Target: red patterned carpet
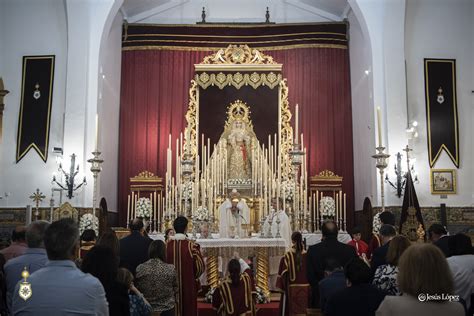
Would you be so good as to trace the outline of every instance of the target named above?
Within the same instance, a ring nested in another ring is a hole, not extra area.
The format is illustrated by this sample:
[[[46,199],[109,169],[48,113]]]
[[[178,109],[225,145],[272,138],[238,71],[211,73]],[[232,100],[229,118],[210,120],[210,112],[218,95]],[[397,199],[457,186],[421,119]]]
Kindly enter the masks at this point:
[[[276,302],[271,302],[267,304],[258,304],[257,307],[257,316],[277,316],[279,311],[279,303],[278,301]],[[212,308],[211,304],[206,303],[202,302],[198,302],[198,315],[201,316],[215,316],[216,314],[214,310]]]

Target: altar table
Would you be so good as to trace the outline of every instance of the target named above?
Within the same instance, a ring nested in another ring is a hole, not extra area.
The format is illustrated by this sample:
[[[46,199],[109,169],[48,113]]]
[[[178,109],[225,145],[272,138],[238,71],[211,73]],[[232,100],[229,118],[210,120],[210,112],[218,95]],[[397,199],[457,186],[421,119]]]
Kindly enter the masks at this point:
[[[213,238],[209,239],[202,239],[198,238],[196,241],[199,245],[206,259],[207,283],[210,287],[217,287],[219,280],[219,272],[218,259],[219,257],[227,259],[233,257],[236,252],[243,258],[256,257],[256,286],[262,289],[263,293],[268,297],[270,293],[269,280],[269,276],[275,273],[275,269],[278,269],[279,260],[284,254],[286,250],[284,238],[261,238],[257,237],[247,238],[219,238],[219,234],[212,234]],[[321,242],[322,238],[322,234],[317,232],[315,233],[307,233],[303,234],[307,247]],[[345,232],[339,231],[338,238],[339,242],[348,243],[351,239],[350,235]],[[164,234],[150,234],[150,238],[164,240]]]

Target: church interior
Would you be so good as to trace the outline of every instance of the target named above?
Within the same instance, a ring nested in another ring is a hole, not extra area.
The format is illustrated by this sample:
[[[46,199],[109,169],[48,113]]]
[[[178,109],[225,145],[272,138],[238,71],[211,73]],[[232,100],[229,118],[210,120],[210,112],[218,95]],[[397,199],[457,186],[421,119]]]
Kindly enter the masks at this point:
[[[190,298],[181,291],[182,280],[178,269],[179,298],[172,315],[216,315],[212,308],[228,274],[232,275],[231,258],[244,260],[255,288],[257,308],[236,314],[223,296],[218,315],[342,315],[323,304],[322,275],[314,284],[311,272],[298,294],[290,290],[301,269],[282,269],[282,263],[302,261],[289,253],[306,253],[308,271],[312,271],[311,248],[327,242],[334,227],[337,243],[355,246],[357,257],[374,271],[375,250],[363,253],[359,240],[371,249],[373,243],[386,250],[401,235],[415,248],[438,242],[434,235],[471,238],[471,251],[466,276],[470,294],[458,292],[456,275],[452,294],[461,298],[467,316],[473,311],[471,300],[474,289],[474,182],[474,127],[474,2],[470,0],[223,0],[0,0],[0,250],[11,246],[13,231],[38,221],[54,222],[71,217],[81,233],[92,229],[98,239],[110,230],[119,239],[128,238],[138,218],[145,237],[167,243],[169,230],[179,235],[180,218],[186,218],[186,236],[198,249],[202,273],[194,278],[200,282],[196,310],[181,306]],[[386,298],[376,315],[389,315]],[[154,310],[149,315],[170,315],[150,303]],[[286,272],[291,276],[285,287],[279,283]],[[401,288],[403,259],[401,255],[399,278]],[[311,297],[305,304],[293,297]],[[420,304],[421,316],[430,309]],[[385,240],[387,229],[396,233]]]

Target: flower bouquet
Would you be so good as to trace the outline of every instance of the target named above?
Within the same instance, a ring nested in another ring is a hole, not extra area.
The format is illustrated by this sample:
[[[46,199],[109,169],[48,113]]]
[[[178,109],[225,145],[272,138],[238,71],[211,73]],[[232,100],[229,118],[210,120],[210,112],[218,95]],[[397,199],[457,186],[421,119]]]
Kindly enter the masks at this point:
[[[182,200],[184,201],[191,200],[193,193],[194,182],[190,181],[188,182],[187,182],[183,185],[182,194]]]
[[[321,217],[323,220],[328,219],[333,219],[335,216],[335,202],[333,198],[328,196],[326,196],[320,199],[320,211]]]
[[[138,199],[135,210],[136,217],[141,218],[149,218],[151,217],[152,209],[152,204],[150,199],[148,198],[143,197]]]
[[[198,210],[197,208],[195,215],[194,213],[194,218],[195,220],[201,222],[210,220],[209,219],[209,214],[208,209],[204,206],[199,206]]]
[[[99,222],[97,217],[90,213],[85,213],[87,214],[82,215],[80,219],[79,226],[79,231],[81,236],[83,232],[88,229],[93,229],[96,233],[97,237],[98,235],[98,230]]]
[[[380,218],[380,213],[382,212],[378,212],[374,215],[373,220],[373,232],[374,234],[378,234],[380,229],[382,225]]]
[[[288,201],[290,201],[294,199],[295,184],[294,181],[287,179],[288,180],[284,180],[281,184],[281,195]]]

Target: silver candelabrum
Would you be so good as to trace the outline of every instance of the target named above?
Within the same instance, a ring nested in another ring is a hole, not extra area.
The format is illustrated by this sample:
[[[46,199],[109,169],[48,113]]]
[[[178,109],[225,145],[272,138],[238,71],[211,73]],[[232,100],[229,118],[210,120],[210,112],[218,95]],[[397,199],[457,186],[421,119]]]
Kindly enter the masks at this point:
[[[371,156],[375,159],[376,159],[376,168],[379,169],[380,178],[381,192],[381,201],[382,211],[385,211],[385,207],[384,186],[384,171],[387,167],[388,165],[388,161],[387,161],[390,156],[389,154],[384,153],[385,147],[381,146],[375,148],[378,152],[374,155]]]
[[[96,148],[96,150],[92,152],[93,156],[94,157],[86,161],[92,164],[90,169],[93,174],[94,183],[93,192],[93,211],[92,213],[95,218],[96,214],[96,210],[97,194],[98,176],[101,171],[101,164],[105,161],[99,158],[99,157],[101,153]]]
[[[278,215],[276,216],[277,218],[276,217],[277,229],[277,233],[275,237],[276,238],[281,238],[280,230],[280,226],[281,222]]]
[[[71,163],[69,173],[64,170],[60,162],[58,170],[63,174],[65,178],[65,182],[64,184],[58,181],[55,175],[53,175],[52,182],[57,184],[62,190],[67,191],[67,196],[71,200],[74,196],[74,192],[83,186],[87,184],[85,176],[82,182],[76,185],[75,183],[75,179],[79,172],[79,165],[76,166],[75,163],[76,155],[73,153],[71,156]]]

